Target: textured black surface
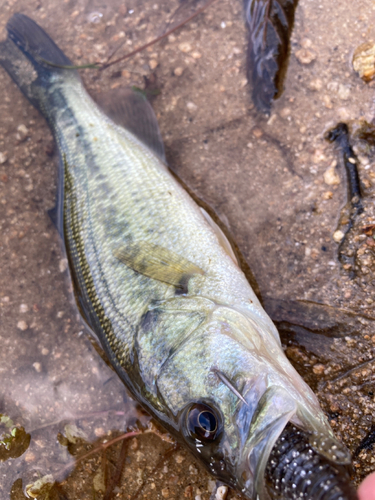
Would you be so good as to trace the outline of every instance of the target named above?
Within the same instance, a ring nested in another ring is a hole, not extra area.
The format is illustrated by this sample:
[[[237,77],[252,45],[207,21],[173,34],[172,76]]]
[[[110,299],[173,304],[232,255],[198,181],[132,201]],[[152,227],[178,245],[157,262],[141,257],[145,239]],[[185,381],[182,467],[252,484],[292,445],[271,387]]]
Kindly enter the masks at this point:
[[[267,466],[265,476],[267,488],[271,498],[282,500],[295,500],[299,499],[310,500],[357,500],[357,494],[351,482],[349,474],[345,467],[334,464],[314,450],[309,443],[308,435],[290,424],[288,424],[273,448]]]

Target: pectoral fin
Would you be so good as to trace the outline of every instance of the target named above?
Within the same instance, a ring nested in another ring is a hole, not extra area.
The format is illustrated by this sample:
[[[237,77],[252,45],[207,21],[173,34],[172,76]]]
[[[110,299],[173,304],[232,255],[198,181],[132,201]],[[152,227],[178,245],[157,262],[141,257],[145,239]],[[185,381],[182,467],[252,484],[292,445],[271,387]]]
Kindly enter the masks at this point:
[[[125,245],[114,250],[113,255],[123,263],[135,271],[146,276],[179,288],[186,289],[190,278],[198,274],[203,275],[204,271],[190,261],[176,253],[158,245],[142,242],[143,243]]]

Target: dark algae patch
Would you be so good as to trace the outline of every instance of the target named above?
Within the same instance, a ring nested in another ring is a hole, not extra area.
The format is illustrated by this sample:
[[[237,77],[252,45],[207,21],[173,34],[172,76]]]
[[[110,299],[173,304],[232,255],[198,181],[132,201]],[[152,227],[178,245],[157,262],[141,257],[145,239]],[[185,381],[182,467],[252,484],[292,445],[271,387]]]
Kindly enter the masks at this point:
[[[11,458],[17,458],[24,454],[29,446],[31,437],[30,434],[27,434],[22,426],[17,426],[9,416],[0,414],[0,460],[5,461]]]

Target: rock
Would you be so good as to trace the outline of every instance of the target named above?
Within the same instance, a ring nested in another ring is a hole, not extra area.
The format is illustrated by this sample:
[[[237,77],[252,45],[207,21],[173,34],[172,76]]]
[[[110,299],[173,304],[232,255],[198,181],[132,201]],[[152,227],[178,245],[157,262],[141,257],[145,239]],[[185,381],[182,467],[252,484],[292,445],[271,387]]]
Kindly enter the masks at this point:
[[[355,49],[352,62],[353,68],[365,82],[369,82],[374,79],[375,71],[375,43],[367,42],[360,45]]]
[[[198,107],[195,103],[191,102],[188,102],[186,105],[187,108],[189,112],[193,112],[197,110],[198,108]]]
[[[174,69],[174,75],[177,76],[181,76],[183,72],[183,68],[182,67],[178,67]]]
[[[338,230],[333,233],[333,238],[336,243],[341,243],[341,242],[345,235],[343,231],[339,230]]]
[[[313,366],[313,372],[318,375],[322,375],[324,373],[325,367],[323,364],[317,364]]]
[[[190,43],[186,42],[183,42],[178,45],[178,48],[181,52],[186,53],[190,52],[192,49],[192,47]]]
[[[65,258],[61,258],[59,262],[59,269],[60,273],[62,273],[66,271],[68,267],[68,260]]]
[[[17,128],[17,132],[16,137],[19,142],[23,142],[28,136],[29,135],[29,131],[25,125],[24,124],[20,124]]]
[[[322,194],[322,198],[323,200],[327,200],[332,199],[333,195],[333,192],[331,191],[327,191]]]
[[[0,164],[4,164],[7,160],[7,157],[5,153],[0,152]]]
[[[252,134],[258,139],[263,136],[263,132],[262,130],[258,128],[254,128],[252,131]]]
[[[320,91],[323,87],[323,83],[321,79],[317,78],[315,78],[308,83],[308,88],[311,90],[316,91]]]
[[[156,69],[156,68],[158,65],[158,61],[155,59],[151,59],[149,62],[150,69],[152,70]]]
[[[228,487],[223,485],[218,488],[216,492],[215,500],[225,500],[227,496],[228,492]]]
[[[347,100],[349,98],[350,94],[350,87],[349,87],[345,85],[341,84],[339,85],[338,94],[339,98],[343,100]]]
[[[18,320],[17,327],[18,329],[22,331],[24,331],[28,329],[28,327],[27,323],[23,320],[19,321]]]
[[[333,163],[324,173],[323,175],[324,181],[327,185],[339,185],[341,181],[340,182],[340,178],[335,169],[335,165]]]
[[[36,362],[32,364],[34,365],[33,366],[37,373],[39,373],[43,370],[42,369],[41,363],[37,362]]]
[[[295,55],[297,59],[301,64],[306,65],[310,64],[312,62],[316,59],[316,54],[310,50],[303,48],[301,48],[295,52]]]

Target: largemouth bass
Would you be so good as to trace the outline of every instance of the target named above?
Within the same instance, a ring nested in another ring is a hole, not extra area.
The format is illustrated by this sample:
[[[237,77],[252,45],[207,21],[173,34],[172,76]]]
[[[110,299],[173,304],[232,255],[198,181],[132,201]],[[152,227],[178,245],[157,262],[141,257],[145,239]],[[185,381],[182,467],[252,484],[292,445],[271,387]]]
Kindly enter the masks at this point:
[[[64,67],[73,64],[36,23],[22,14],[15,14],[7,24],[8,38],[0,44],[0,62],[26,96],[42,113],[53,131],[60,153],[59,186],[55,220],[64,240],[78,306],[85,321],[99,339],[114,368],[137,400],[200,459],[215,477],[242,492],[246,498],[354,500],[356,496],[346,468],[351,460],[348,451],[335,437],[313,393],[285,357],[276,328],[261,306],[238,264],[234,253],[224,234],[207,213],[198,206],[168,171],[155,117],[148,103],[139,95],[132,93],[120,108],[126,117],[126,128],[120,126],[105,115],[87,94],[77,72]]]

